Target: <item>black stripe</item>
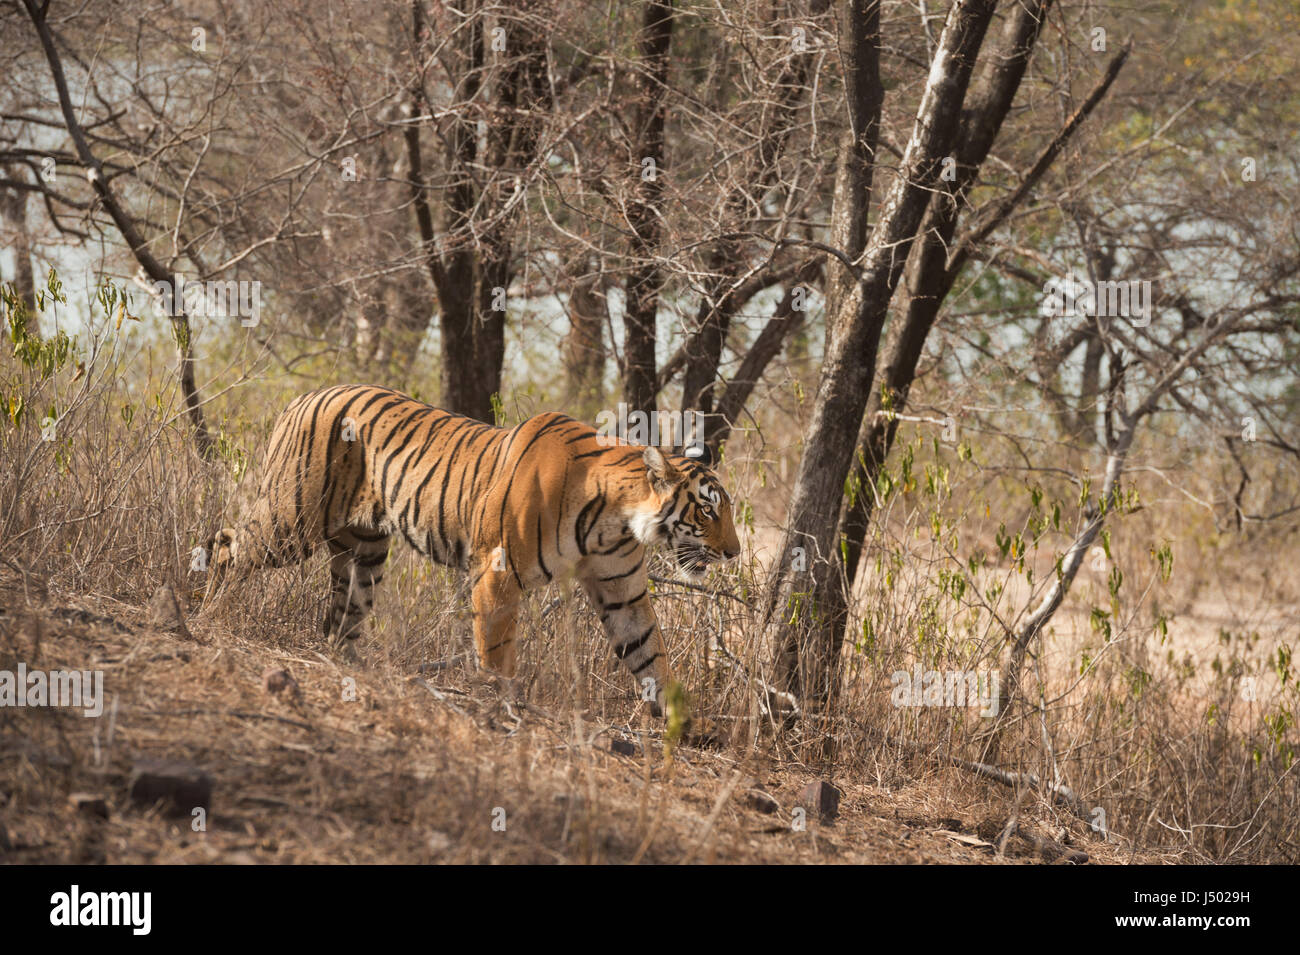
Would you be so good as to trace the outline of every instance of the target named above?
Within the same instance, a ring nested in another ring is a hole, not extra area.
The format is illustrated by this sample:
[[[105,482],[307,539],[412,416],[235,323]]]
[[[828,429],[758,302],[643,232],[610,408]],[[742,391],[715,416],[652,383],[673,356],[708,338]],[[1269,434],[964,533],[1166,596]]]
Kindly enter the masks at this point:
[[[454,466],[455,459],[461,448],[472,432],[462,428],[462,433],[447,458],[447,471],[440,491],[438,507],[438,535],[441,542],[452,543],[446,532],[446,498],[447,490],[451,482],[452,470]]]
[[[603,492],[588,501],[580,512],[575,523],[575,537],[580,553],[584,556],[588,555],[587,539],[605,508],[606,502]],[[589,516],[589,512],[595,506],[595,513]]]
[[[339,437],[330,433],[326,443],[323,475],[326,486],[326,498],[322,503],[322,535],[328,535],[330,527],[331,504],[339,484],[333,472],[333,459],[335,444]],[[360,390],[347,401],[340,410],[334,413],[330,431],[337,425],[341,425],[342,420],[348,416],[349,410],[355,402],[365,395],[366,391]],[[360,439],[360,428],[358,428],[358,442]],[[348,441],[349,451],[352,443]]]
[[[426,556],[433,556],[427,546],[422,546],[410,533],[406,527],[402,527],[401,530],[402,535],[406,540],[410,546],[418,552]]]
[[[655,626],[653,624],[641,637],[620,646],[615,647],[615,652],[619,659],[623,660],[643,647],[655,630]]]
[[[598,578],[600,582],[608,582],[623,579],[635,573],[643,567],[644,561],[644,555],[633,567],[624,573]]]
[[[657,652],[648,658],[641,664],[632,670],[633,675],[638,675],[645,669],[651,665],[655,660],[659,659],[663,654]]]
[[[401,500],[404,487],[409,477],[423,473],[423,478],[407,501],[406,509],[410,509],[413,502],[417,501],[436,470],[436,462],[425,471],[421,470],[424,460],[431,446],[445,428],[456,422],[456,416],[447,415],[430,425],[428,434],[424,443],[418,451],[411,455],[406,467],[399,476],[396,484],[392,490],[392,505],[394,506]]]
[[[315,446],[316,432],[325,401],[320,399],[313,404],[310,426],[305,434],[301,432],[295,436],[297,439],[293,463],[296,467],[295,506],[295,522],[301,524],[301,516],[303,512],[303,496],[309,464],[309,453],[311,448]],[[302,545],[306,544],[304,528],[298,527],[297,533]]]
[[[507,553],[508,558],[507,561],[514,576],[516,581],[516,583],[520,590],[525,589],[520,575],[513,560],[513,553],[509,551]]]
[[[627,539],[627,542],[614,550],[606,552],[603,556],[620,557],[624,557],[628,556],[641,546],[640,541],[634,537]],[[627,548],[626,553],[619,553],[618,551],[625,547]]]
[[[630,542],[637,540],[631,535],[619,537],[614,544],[606,549],[593,552],[602,556],[609,556],[622,549]]]
[[[398,457],[405,451],[419,431],[419,426],[420,419],[412,415],[408,417],[406,421],[392,430],[379,450],[384,455],[384,461],[381,480],[380,501],[387,501],[387,490],[390,470]],[[402,431],[406,425],[412,425],[407,432],[401,443],[395,450],[389,451],[388,446],[394,437]]]
[[[602,608],[607,612],[620,610],[631,605],[639,602],[647,597],[647,591],[643,590],[639,595],[626,601],[607,604]]]
[[[427,469],[422,471],[424,459],[432,444],[445,428],[455,423],[457,416],[448,415],[431,426],[429,435],[423,446],[412,458],[400,476],[392,494],[394,507],[402,496],[402,490],[408,477],[423,472],[423,477],[402,508],[398,521],[417,526],[422,524],[419,502],[426,488],[435,476],[439,462],[435,460]],[[420,552],[431,555],[435,552],[431,543],[424,547],[416,547]],[[430,540],[432,532],[428,531]]]
[[[493,445],[489,439],[476,456],[472,472],[466,467],[462,467],[456,503],[457,518],[463,529],[466,523],[464,513],[464,506],[472,497],[476,498],[482,496],[475,493],[467,494],[465,484],[467,476],[469,477],[469,490],[474,493],[478,487],[478,473],[483,459],[488,449]],[[493,428],[483,425],[472,435],[467,452],[484,435],[485,431],[490,439]]]
[[[536,548],[538,564],[548,583],[554,578],[545,563],[543,553],[542,524],[542,516],[539,510],[537,517],[537,535]]]
[[[561,542],[563,538],[561,531],[564,518],[566,494],[569,478],[569,468],[564,468],[562,483],[557,501],[557,512],[555,540],[558,555],[563,559],[563,555]]]

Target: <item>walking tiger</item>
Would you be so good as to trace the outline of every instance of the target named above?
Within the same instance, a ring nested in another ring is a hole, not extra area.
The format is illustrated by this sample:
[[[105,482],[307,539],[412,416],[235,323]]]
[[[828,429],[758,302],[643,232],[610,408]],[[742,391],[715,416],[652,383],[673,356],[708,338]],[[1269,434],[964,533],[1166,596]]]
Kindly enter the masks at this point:
[[[343,384],[298,396],[279,417],[266,455],[258,498],[246,523],[219,530],[210,540],[210,590],[258,568],[299,563],[323,543],[331,552],[331,601],[322,626],[328,639],[339,644],[360,636],[395,536],[434,561],[468,570],[471,580],[474,640],[480,664],[510,678],[515,674],[517,609],[525,591],[570,576],[580,582],[598,613],[614,652],[639,685],[652,678],[655,715],[661,714],[672,673],[647,591],[647,547],[665,545],[682,571],[698,576],[711,564],[736,558],[740,550],[728,495],[713,471],[699,459],[604,438],[592,427],[560,413],[541,413],[508,430],[443,411],[388,388]]]

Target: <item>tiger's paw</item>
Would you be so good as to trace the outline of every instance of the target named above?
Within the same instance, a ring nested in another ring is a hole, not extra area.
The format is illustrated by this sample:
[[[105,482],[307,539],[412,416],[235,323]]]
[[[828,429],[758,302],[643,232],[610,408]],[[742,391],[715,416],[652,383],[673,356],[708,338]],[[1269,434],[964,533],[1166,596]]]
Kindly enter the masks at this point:
[[[471,677],[471,682],[476,689],[484,690],[504,702],[513,703],[522,701],[523,697],[522,690],[517,681],[498,672],[481,667],[474,671]]]
[[[332,653],[343,662],[353,664],[360,662],[361,656],[358,646],[358,638],[343,637],[332,632],[327,638],[328,645]]]

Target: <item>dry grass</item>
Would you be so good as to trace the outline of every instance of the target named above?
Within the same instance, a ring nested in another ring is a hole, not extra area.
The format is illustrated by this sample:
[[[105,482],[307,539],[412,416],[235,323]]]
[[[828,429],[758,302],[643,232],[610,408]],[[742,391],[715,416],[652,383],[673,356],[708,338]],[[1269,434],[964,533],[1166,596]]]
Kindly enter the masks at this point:
[[[953,560],[913,531],[928,524],[929,503],[902,496],[881,515],[854,613],[873,621],[871,636],[848,649],[844,693],[829,720],[779,729],[760,712],[758,687],[710,655],[708,635],[719,634],[754,674],[770,669],[747,598],[760,586],[761,563],[752,553],[738,571],[712,581],[716,596],[663,584],[654,596],[677,671],[700,713],[719,729],[719,746],[684,745],[667,761],[660,732],[617,667],[583,598],[556,587],[532,596],[521,619],[520,703],[504,697],[469,664],[470,626],[462,581],[403,552],[394,555],[359,661],[329,655],[317,632],[327,586],[323,560],[268,574],[226,592],[188,618],[191,641],[154,624],[145,605],[161,583],[190,590],[189,550],[245,505],[257,472],[242,481],[195,458],[167,402],[140,401],[128,422],[115,383],[79,384],[52,446],[30,425],[6,430],[0,476],[0,669],[102,669],[111,708],[98,720],[55,708],[0,709],[0,854],[18,862],[990,862],[1043,860],[1024,838],[999,839],[1011,821],[1101,862],[1296,861],[1297,775],[1285,754],[1295,729],[1265,739],[1259,717],[1287,704],[1295,684],[1267,684],[1267,655],[1294,635],[1288,624],[1239,648],[1217,678],[1203,667],[1194,678],[1151,637],[1140,587],[1087,680],[1078,681],[1078,648],[1097,638],[1087,630],[1089,590],[1071,598],[1031,675],[1032,698],[1050,701],[1042,710],[1022,709],[995,727],[968,708],[901,709],[890,704],[890,674],[919,662],[938,669],[988,669],[1004,657],[997,614],[937,591],[938,572]],[[206,832],[129,802],[131,764],[142,756],[177,759],[199,766],[216,780]],[[737,498],[756,505],[754,547],[779,517],[782,488],[771,466],[743,456],[737,443],[724,475]],[[1111,839],[1035,789],[1012,789],[954,767],[953,760],[978,760],[1068,783],[1086,811],[1105,809]],[[843,792],[838,820],[791,827],[805,785],[827,779]],[[987,546],[999,521],[973,504],[987,484],[941,503],[969,540]],[[261,452],[265,423],[261,417],[230,437],[228,465]],[[67,804],[70,793],[101,793],[111,808],[108,821],[81,816]],[[301,688],[297,700],[266,692],[261,676],[269,666],[289,670]],[[1243,675],[1259,672],[1263,692],[1252,708],[1235,704]],[[765,815],[750,803],[756,787],[775,797],[780,811]],[[1010,570],[990,569],[979,585],[997,579],[1015,596]],[[635,744],[632,757],[610,752],[614,739]],[[1149,528],[1127,543],[1131,565]],[[1205,720],[1207,701],[1220,706],[1220,719]],[[491,824],[504,809],[505,831]]]

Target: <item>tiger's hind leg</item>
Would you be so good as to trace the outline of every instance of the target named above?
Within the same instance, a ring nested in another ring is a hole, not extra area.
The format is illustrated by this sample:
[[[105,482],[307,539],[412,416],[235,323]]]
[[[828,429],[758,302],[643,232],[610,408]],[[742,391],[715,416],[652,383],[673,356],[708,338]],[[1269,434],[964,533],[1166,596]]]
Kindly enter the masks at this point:
[[[351,651],[353,641],[364,633],[364,621],[373,607],[375,587],[382,581],[390,544],[389,536],[383,532],[355,527],[345,527],[327,541],[333,556],[330,563],[331,585],[330,605],[323,622],[323,630],[330,645]]]

